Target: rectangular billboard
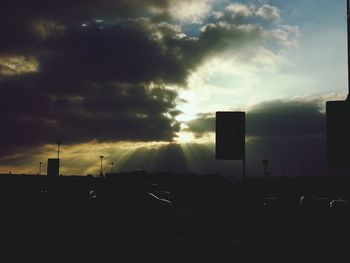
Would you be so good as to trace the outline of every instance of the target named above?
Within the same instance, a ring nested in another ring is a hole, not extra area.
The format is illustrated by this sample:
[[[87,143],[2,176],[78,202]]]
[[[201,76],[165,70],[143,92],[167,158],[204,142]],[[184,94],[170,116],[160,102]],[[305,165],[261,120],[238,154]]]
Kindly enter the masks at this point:
[[[350,150],[350,109],[349,102],[343,101],[327,101],[326,104],[326,112],[327,134],[327,159],[328,167],[333,168],[345,168],[350,167],[349,148]]]
[[[216,159],[221,160],[245,160],[245,112],[218,111],[220,112],[216,112]]]
[[[50,158],[48,159],[47,170],[47,176],[59,176],[59,169],[60,163],[60,159],[56,158]]]

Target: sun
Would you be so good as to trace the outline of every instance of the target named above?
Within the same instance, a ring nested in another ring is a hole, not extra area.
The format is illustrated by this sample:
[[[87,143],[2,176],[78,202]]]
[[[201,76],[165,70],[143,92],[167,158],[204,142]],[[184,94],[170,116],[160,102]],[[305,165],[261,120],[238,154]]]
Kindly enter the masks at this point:
[[[175,142],[181,144],[192,143],[196,141],[195,137],[192,132],[186,131],[181,131],[177,133],[177,137],[175,138]]]
[[[185,122],[189,121],[196,118],[197,114],[200,113],[200,109],[199,94],[196,92],[192,90],[184,90],[179,93],[180,102],[177,105],[177,109],[181,111],[181,115],[180,113],[176,118],[178,121]]]

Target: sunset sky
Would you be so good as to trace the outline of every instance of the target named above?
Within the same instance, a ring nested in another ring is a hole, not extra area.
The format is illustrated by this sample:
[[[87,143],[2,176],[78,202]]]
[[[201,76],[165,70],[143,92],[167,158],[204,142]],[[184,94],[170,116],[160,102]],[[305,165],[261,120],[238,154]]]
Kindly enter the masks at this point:
[[[136,170],[181,172],[214,173],[237,178],[241,176],[241,161],[215,161],[215,112],[229,110],[246,111],[247,176],[263,176],[262,159],[269,159],[271,176],[300,175],[303,162],[306,174],[326,173],[325,100],[345,100],[347,91],[346,0],[340,0],[138,0],[76,0],[72,1],[12,0],[2,2],[0,10],[0,120],[1,126],[0,149],[0,173],[38,173],[40,161],[45,174],[47,159],[56,157],[56,142],[61,141],[61,174],[66,175],[99,174],[100,155],[104,155],[104,172],[111,172],[111,161],[115,172]]]

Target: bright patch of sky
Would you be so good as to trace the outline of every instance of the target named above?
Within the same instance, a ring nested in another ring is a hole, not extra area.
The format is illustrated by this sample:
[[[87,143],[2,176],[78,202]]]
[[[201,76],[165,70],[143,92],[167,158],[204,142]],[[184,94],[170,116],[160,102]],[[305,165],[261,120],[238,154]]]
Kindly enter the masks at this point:
[[[341,97],[345,99],[347,92],[347,58],[346,35],[346,0],[262,0],[258,1],[240,1],[238,2],[247,6],[255,6],[255,10],[264,5],[276,7],[279,12],[280,18],[274,22],[277,29],[281,28],[285,30],[296,30],[291,43],[277,50],[271,46],[262,46],[257,50],[254,58],[246,61],[238,59],[234,56],[219,56],[206,61],[189,79],[189,89],[180,92],[180,96],[189,102],[178,106],[184,113],[178,118],[183,121],[193,118],[198,112],[214,112],[220,110],[244,110],[263,101],[279,99],[290,99],[298,97],[306,97],[325,96],[325,94],[333,94],[337,98]],[[223,10],[229,5],[238,1],[216,1],[212,8],[212,12]],[[198,34],[198,24],[189,23],[183,27],[187,34],[192,35]],[[284,38],[283,32],[277,33],[279,37]],[[208,17],[203,23],[212,20]],[[255,22],[264,27],[256,21],[250,21],[251,23]]]

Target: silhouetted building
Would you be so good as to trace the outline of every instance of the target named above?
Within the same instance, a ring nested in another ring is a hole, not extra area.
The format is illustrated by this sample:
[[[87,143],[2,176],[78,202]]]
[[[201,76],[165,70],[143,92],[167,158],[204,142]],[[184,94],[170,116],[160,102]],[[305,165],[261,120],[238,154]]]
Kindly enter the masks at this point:
[[[59,169],[60,163],[60,159],[56,158],[50,158],[48,159],[47,172],[47,176],[59,176]]]

